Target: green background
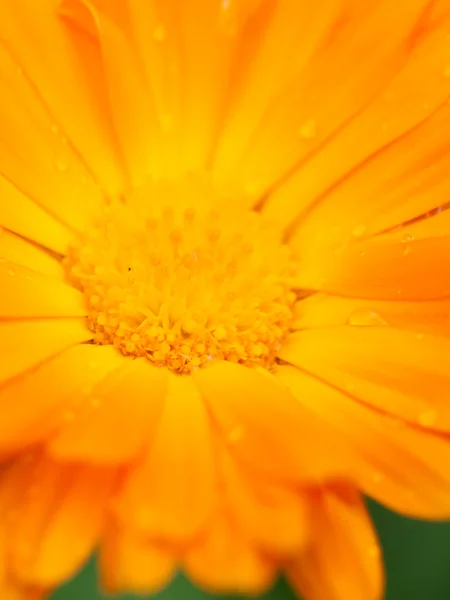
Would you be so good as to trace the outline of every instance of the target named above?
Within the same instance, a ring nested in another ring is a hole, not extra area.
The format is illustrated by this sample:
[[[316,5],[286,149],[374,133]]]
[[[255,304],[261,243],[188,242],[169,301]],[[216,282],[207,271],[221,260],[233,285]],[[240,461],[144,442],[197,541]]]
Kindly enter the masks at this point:
[[[388,582],[386,600],[450,600],[450,523],[441,524],[421,522],[405,519],[393,514],[374,503],[370,503],[370,508],[380,536],[384,551]],[[91,563],[77,578],[53,595],[51,600],[101,600],[105,598],[96,590],[95,569]],[[156,600],[207,600],[214,597],[197,590],[180,575],[167,590],[153,597]],[[294,600],[294,596],[285,583],[281,580],[272,591],[263,596],[261,600]],[[132,596],[121,596],[119,600],[130,600]],[[229,596],[221,597],[225,600],[230,600]]]

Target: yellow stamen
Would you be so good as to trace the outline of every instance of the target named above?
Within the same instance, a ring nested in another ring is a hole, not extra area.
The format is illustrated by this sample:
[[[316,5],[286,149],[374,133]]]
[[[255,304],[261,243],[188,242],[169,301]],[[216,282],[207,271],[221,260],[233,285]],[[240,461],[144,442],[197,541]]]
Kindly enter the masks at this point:
[[[237,216],[224,210],[222,214],[209,210],[207,203],[188,207],[184,202],[165,204],[165,199],[149,192],[147,202],[136,203],[133,198],[111,204],[94,229],[88,232],[70,249],[65,264],[70,281],[83,291],[88,307],[88,321],[96,343],[113,345],[126,355],[146,357],[158,366],[165,366],[178,373],[188,373],[215,357],[247,365],[269,366],[274,362],[277,351],[292,321],[295,298],[290,285],[294,266],[288,249],[259,214],[252,212]]]

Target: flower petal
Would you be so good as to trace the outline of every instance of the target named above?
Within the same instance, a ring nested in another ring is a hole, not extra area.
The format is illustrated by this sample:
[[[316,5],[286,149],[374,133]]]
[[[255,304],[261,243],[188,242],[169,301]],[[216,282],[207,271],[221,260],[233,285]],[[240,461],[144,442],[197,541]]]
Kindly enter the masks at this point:
[[[310,373],[333,386],[356,397],[361,401],[394,416],[404,419],[414,424],[443,431],[450,431],[450,409],[446,397],[450,384],[450,340],[443,338],[385,327],[369,327],[345,326],[333,328],[298,332],[288,337],[279,353],[282,359]]]
[[[37,589],[22,582],[15,579],[10,570],[9,558],[9,535],[8,528],[13,517],[15,508],[20,501],[23,488],[23,481],[29,474],[31,467],[31,462],[22,457],[13,463],[8,465],[2,465],[0,472],[0,597],[4,600],[43,600],[48,594],[48,590]]]
[[[365,326],[389,325],[399,329],[405,329],[419,333],[429,333],[440,335],[450,336],[450,300],[405,302],[401,301],[394,301],[362,300],[358,298],[348,298],[317,293],[299,301],[296,306],[296,317],[293,328],[299,330],[306,329],[327,328],[346,325]]]
[[[238,527],[224,514],[218,514],[212,523],[206,535],[195,544],[189,547],[183,562],[183,567],[187,574],[196,584],[213,593],[229,593],[246,595],[256,595],[262,593],[272,584],[275,574],[275,566],[244,537]]]
[[[301,494],[295,490],[268,482],[248,471],[244,471],[230,455],[224,451],[222,463],[224,486],[224,495],[236,522],[242,531],[254,545],[273,555],[289,555],[296,551],[305,544],[309,533],[308,517],[305,500]]]
[[[103,202],[102,194],[78,156],[66,138],[59,130],[55,133],[52,129],[54,125],[52,118],[37,91],[35,86],[16,59],[0,44],[0,77],[3,83],[4,92],[0,99],[0,152],[1,174],[34,202],[61,222],[74,230],[83,230],[91,224],[92,217],[96,214]]]
[[[254,202],[259,200],[293,170],[297,168],[315,153],[382,92],[405,63],[409,53],[412,38],[428,5],[429,0],[417,0],[403,4],[394,10],[391,0],[374,3],[334,2],[323,0],[313,6],[309,3],[281,2],[273,11],[273,19],[280,18],[278,27],[263,27],[269,37],[276,35],[283,52],[277,51],[274,57],[285,62],[283,66],[277,65],[280,77],[265,74],[266,64],[254,57],[250,65],[256,64],[260,76],[267,77],[263,91],[272,83],[271,94],[264,93],[261,101],[258,95],[259,88],[247,87],[247,104],[240,105],[239,95],[233,112],[241,115],[225,132],[224,140],[228,143],[228,165],[221,157],[221,148],[218,155],[222,159],[215,168],[226,173],[243,189],[250,187],[250,195]],[[259,38],[257,48],[273,45],[273,41]],[[365,56],[365,61],[355,61],[355,56]],[[253,94],[253,103],[248,102],[250,89]],[[259,107],[254,118],[255,107]],[[377,42],[382,38],[383,44]]]
[[[312,510],[313,536],[309,548],[299,556],[288,568],[289,579],[294,588],[306,600],[380,600],[383,592],[383,583],[382,562],[380,558],[380,551],[375,532],[361,498],[354,490],[344,488],[335,490],[327,490],[314,496]]]
[[[83,318],[61,318],[59,319],[45,319],[22,321],[0,321],[0,384],[12,378],[35,366],[65,349],[76,344],[88,341],[92,338],[92,334],[88,329]]]
[[[160,173],[161,157],[158,152],[159,144],[159,126],[155,117],[154,104],[139,65],[138,59],[131,40],[127,38],[125,30],[113,21],[108,14],[88,0],[64,0],[61,4],[61,12],[69,22],[83,29],[89,26],[89,32],[94,32],[101,49],[101,57],[108,93],[110,108],[126,167],[133,184],[140,184],[149,174],[156,175]]]
[[[214,490],[214,460],[211,436],[211,425],[202,399],[191,378],[181,377],[170,373],[168,394],[156,434],[146,455],[126,479],[123,490],[118,501],[118,508],[121,516],[143,534],[172,541],[185,541],[196,535],[204,525],[212,507]]]
[[[444,41],[450,22],[450,13],[442,2],[428,2],[419,26],[410,32],[400,67],[383,92],[378,94],[339,131],[292,173],[267,200],[263,210],[267,216],[279,222],[281,228],[305,225],[305,231],[318,230],[315,218],[320,216],[322,231],[325,222],[329,224],[325,241],[364,223],[372,230],[383,226],[382,222],[400,222],[408,212],[417,210],[419,199],[403,202],[409,180],[424,179],[426,173],[410,171],[409,177],[401,178],[408,161],[414,160],[423,166],[427,161],[427,150],[435,144],[436,149],[445,145],[445,136],[435,136],[432,123],[425,126],[431,134],[422,133],[419,126],[445,104],[450,91],[450,78],[446,77],[446,69],[450,62],[450,49]],[[399,8],[388,2],[383,4],[391,15],[397,11],[397,18],[402,19],[402,12],[406,7],[409,12],[415,9],[410,3]],[[312,207],[313,222],[303,224],[302,219]],[[361,194],[370,196],[371,201],[361,201]],[[392,191],[383,184],[388,180],[392,181]],[[390,19],[390,26],[400,31]],[[379,26],[385,30],[386,21]],[[334,96],[326,96],[334,103]],[[445,108],[440,114],[445,119]],[[355,184],[351,181],[356,173]]]
[[[37,3],[32,0],[4,0],[2,7],[2,20],[0,26],[0,35],[31,81],[45,104],[52,122],[47,127],[52,128],[53,138],[58,131],[70,140],[79,156],[92,173],[94,177],[109,194],[115,194],[123,188],[123,178],[108,110],[105,90],[96,46],[79,32],[72,31],[72,40],[67,34],[67,30],[58,13],[60,0],[43,0]]]
[[[88,394],[85,402],[81,404],[73,419],[63,427],[56,437],[49,443],[48,450],[52,456],[60,460],[85,461],[91,464],[118,464],[132,460],[142,451],[148,440],[153,438],[167,392],[167,374],[165,370],[154,367],[145,358],[139,358],[133,361],[121,356],[120,367],[109,373],[101,380],[95,382]]]
[[[20,235],[46,247],[60,254],[65,254],[73,236],[72,232],[55,218],[34,202],[0,174],[0,191],[3,200],[0,204],[0,225]]]
[[[41,275],[33,270],[10,261],[0,259],[0,287],[2,291],[0,298],[0,318],[60,317],[77,317],[86,315],[86,307],[82,293],[68,285],[49,277]],[[2,255],[2,238],[0,234],[0,258]]]
[[[296,287],[317,290],[332,294],[378,300],[401,300],[410,301],[443,299],[450,295],[450,235],[413,240],[409,239],[406,231],[404,241],[382,236],[351,244],[335,251],[318,252],[315,256],[304,255],[295,283]]]
[[[276,378],[291,391],[300,403],[315,411],[324,422],[332,426],[352,451],[353,461],[353,471],[350,478],[362,491],[394,510],[412,516],[426,518],[448,518],[450,511],[450,448],[447,440],[365,406],[345,393],[293,367],[280,366]]]
[[[71,468],[66,465],[59,465],[44,457],[36,457],[30,478],[24,479],[21,500],[16,506],[16,517],[11,521],[9,542],[13,571],[22,581],[45,587],[58,585],[72,575],[88,557],[97,543],[101,532],[106,514],[106,510],[116,479],[116,473],[112,470],[87,467],[75,467]]]
[[[173,552],[148,540],[135,536],[124,530],[115,530],[108,533],[102,544],[100,557],[102,582],[107,592],[112,593],[124,592],[149,595],[155,593],[167,585],[175,574],[176,568],[176,560]]]
[[[64,270],[59,260],[53,256],[43,248],[32,243],[7,230],[0,227],[0,260],[5,259],[29,268],[48,277],[53,277],[61,281],[65,278]]]
[[[249,369],[243,366],[223,361],[199,370],[193,376],[207,403],[233,455],[262,476],[291,482],[316,481],[328,476],[346,473],[347,457],[337,438],[317,421],[313,413],[301,406],[285,388],[278,383],[274,377],[264,370]],[[301,438],[302,444],[297,443]]]
[[[37,369],[22,375],[0,388],[0,411],[2,415],[0,422],[0,454],[10,454],[37,442],[47,439],[54,430],[74,418],[74,409],[85,402],[86,390],[89,390],[123,362],[123,357],[111,346],[96,346],[85,344],[80,344],[63,351],[51,360],[39,365]]]

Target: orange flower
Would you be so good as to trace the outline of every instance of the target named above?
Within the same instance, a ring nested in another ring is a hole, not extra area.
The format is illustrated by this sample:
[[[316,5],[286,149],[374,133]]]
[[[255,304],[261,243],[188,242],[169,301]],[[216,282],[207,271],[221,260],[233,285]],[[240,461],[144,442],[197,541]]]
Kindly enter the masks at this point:
[[[106,589],[145,592],[164,586],[178,567],[205,589],[259,593],[284,569],[307,600],[377,600],[382,593],[382,568],[376,539],[359,493],[363,492],[403,514],[439,519],[450,516],[450,326],[450,244],[449,177],[450,9],[447,0],[361,1],[347,0],[85,0],[0,0],[0,225],[0,415],[0,595],[2,600],[39,599],[72,575],[97,546]]]

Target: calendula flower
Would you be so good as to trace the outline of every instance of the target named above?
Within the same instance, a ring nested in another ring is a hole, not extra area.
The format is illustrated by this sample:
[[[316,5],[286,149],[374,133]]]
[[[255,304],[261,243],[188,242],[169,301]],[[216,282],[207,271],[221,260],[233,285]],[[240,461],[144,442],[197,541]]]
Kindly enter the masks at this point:
[[[360,495],[364,493],[404,514],[438,520],[450,516],[450,342],[449,338],[450,254],[449,178],[450,10],[449,1],[257,0],[0,0],[0,226],[0,516],[0,595],[3,600],[40,599],[71,576],[98,547],[103,585],[110,591],[152,592],[166,584],[178,568],[207,590],[257,594],[267,588],[282,570],[305,600],[376,600],[382,596],[383,580],[379,547]]]

